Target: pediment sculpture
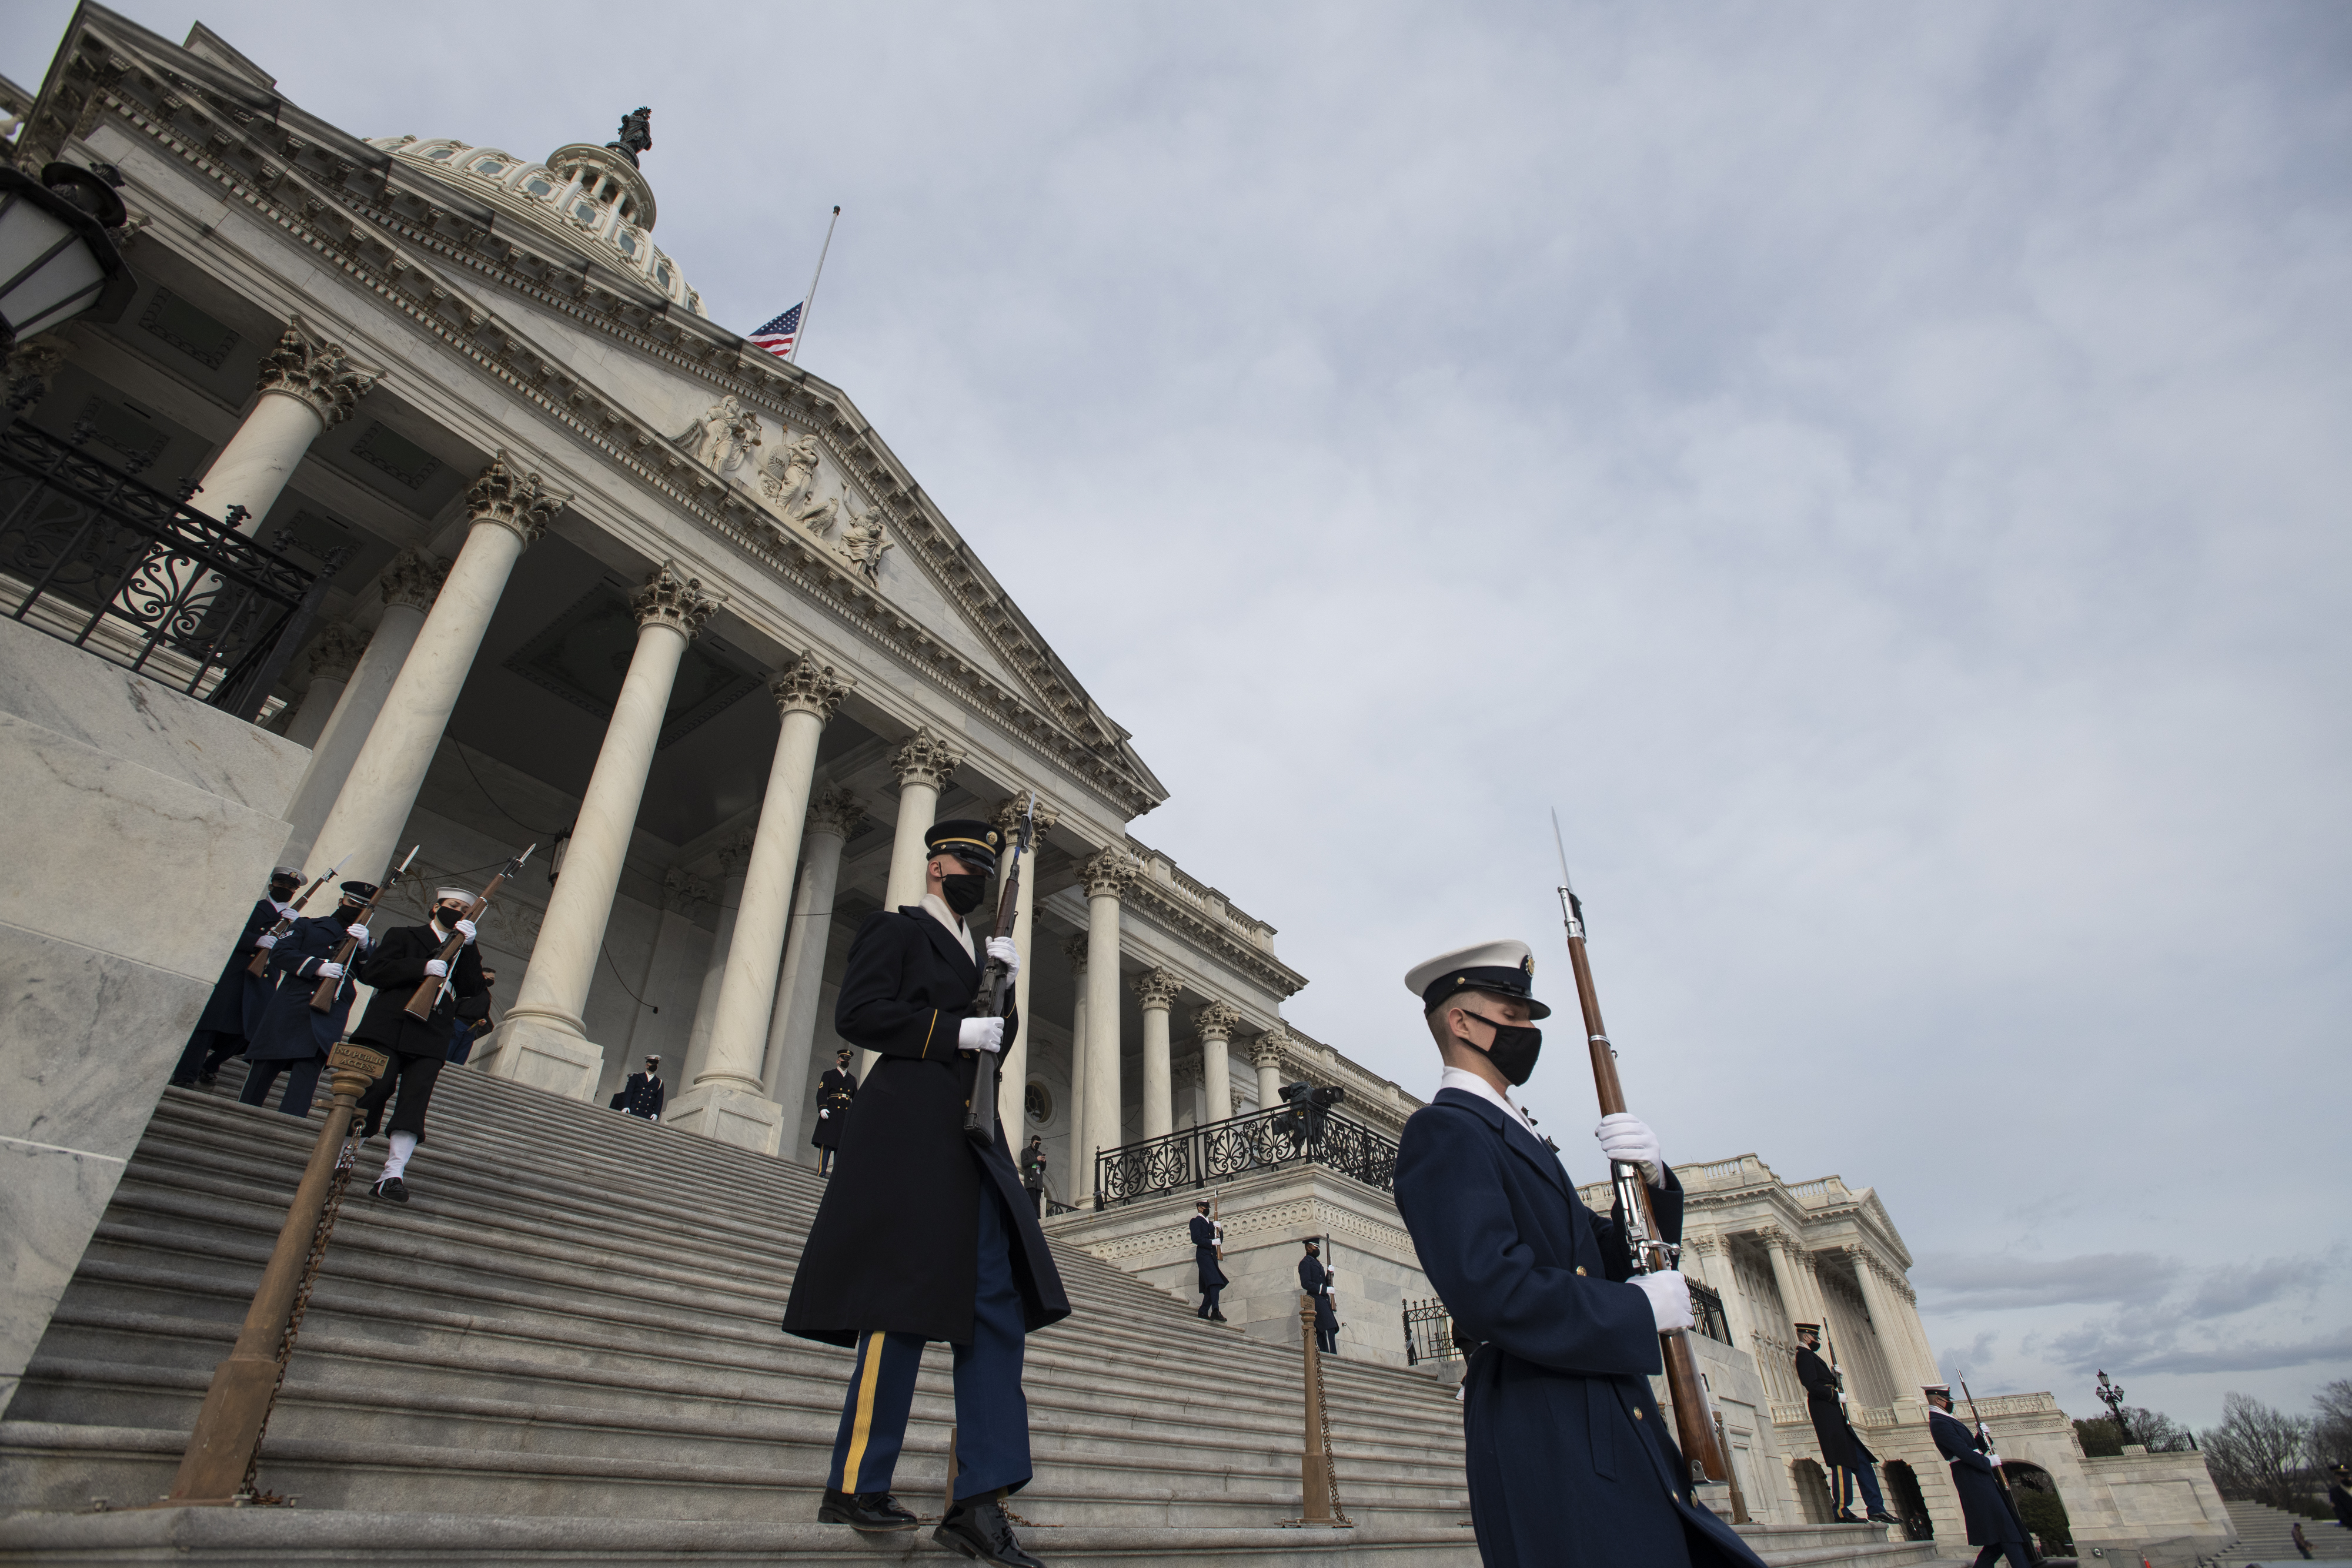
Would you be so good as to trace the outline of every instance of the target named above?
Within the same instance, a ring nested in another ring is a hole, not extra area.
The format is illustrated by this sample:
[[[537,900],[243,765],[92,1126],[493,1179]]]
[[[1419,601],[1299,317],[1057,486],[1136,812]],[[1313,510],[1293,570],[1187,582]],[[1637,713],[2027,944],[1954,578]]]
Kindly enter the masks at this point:
[[[849,519],[835,548],[841,555],[862,571],[869,580],[878,581],[882,555],[893,547],[884,532],[881,508],[877,507],[860,515],[853,506],[849,510]]]
[[[814,478],[818,461],[819,445],[814,434],[805,434],[790,441],[783,452],[766,460],[761,491],[777,510],[789,517]]]
[[[698,461],[724,475],[741,467],[752,457],[762,441],[759,419],[730,393],[711,407],[675,441]]]

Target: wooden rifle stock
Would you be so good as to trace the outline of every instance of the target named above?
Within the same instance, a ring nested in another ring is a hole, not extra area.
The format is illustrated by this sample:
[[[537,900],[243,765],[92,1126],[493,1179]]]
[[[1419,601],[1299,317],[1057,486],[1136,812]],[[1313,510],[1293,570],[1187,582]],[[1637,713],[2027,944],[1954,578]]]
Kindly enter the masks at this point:
[[[345,967],[346,975],[321,979],[309,1002],[312,1010],[322,1013],[331,1011],[341,987],[349,977],[348,968],[359,945],[359,939],[347,935],[331,961]],[[395,885],[421,848],[421,844],[412,848],[408,856],[388,873],[384,881],[350,925],[368,925],[384,894]]]
[[[430,1018],[438,991],[448,982],[446,973],[439,977],[428,974],[417,987],[402,1009],[410,1017],[423,1022]],[[478,922],[499,887],[519,871],[536,845],[532,844],[521,855],[510,860],[499,874],[493,877],[462,918],[470,922]],[[436,955],[445,967],[454,963],[466,940],[463,935],[453,930]]]
[[[1676,1329],[1661,1333],[1661,1349],[1682,1454],[1708,1482],[1721,1482],[1730,1474],[1713,1429],[1710,1403],[1685,1330]],[[1580,904],[1565,883],[1560,889],[1569,949],[1602,1115],[1624,1113],[1627,1107],[1615,1066],[1615,1055],[1600,1010],[1586,949]],[[1632,1250],[1636,1272],[1645,1273],[1675,1266],[1679,1248],[1661,1239],[1646,1179],[1637,1169],[1632,1180],[1613,1183],[1621,1198],[1631,1193],[1628,1218],[1639,1233]]]
[[[307,904],[310,899],[323,884],[339,872],[341,863],[320,875],[294,900],[291,907],[299,914]],[[254,977],[266,977],[269,948],[257,948],[246,971]],[[282,937],[290,932],[293,922],[293,916],[281,916],[268,934],[274,937]]]
[[[968,1099],[963,1128],[965,1135],[985,1150],[994,1148],[999,1054],[976,1051],[971,1091]],[[1011,937],[1017,916],[1017,896],[1023,855],[1029,848],[1035,800],[1034,791],[1013,852],[992,938]],[[1012,989],[1004,964],[991,956],[985,967],[971,1009],[971,1017],[1003,1017],[1012,1001]]]

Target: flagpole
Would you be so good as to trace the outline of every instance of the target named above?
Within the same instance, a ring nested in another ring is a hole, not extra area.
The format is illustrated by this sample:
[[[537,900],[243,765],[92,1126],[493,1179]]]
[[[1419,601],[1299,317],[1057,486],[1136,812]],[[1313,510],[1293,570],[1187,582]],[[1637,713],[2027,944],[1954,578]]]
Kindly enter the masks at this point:
[[[795,335],[793,347],[786,361],[796,365],[798,350],[805,339],[813,314],[814,301],[832,237],[841,212],[840,206],[836,204],[832,208],[832,216],[812,283],[803,304],[799,329]]]

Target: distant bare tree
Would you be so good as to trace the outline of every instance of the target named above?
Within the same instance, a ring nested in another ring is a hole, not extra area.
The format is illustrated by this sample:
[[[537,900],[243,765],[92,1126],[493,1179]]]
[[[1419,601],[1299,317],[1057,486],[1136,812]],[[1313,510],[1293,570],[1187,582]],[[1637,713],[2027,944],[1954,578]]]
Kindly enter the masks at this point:
[[[2311,1457],[2314,1464],[2329,1465],[2352,1462],[2352,1380],[2341,1379],[2331,1382],[2313,1396],[2317,1412],[2311,1440]]]
[[[2134,1443],[2144,1442],[2151,1453],[2189,1451],[2195,1447],[2190,1430],[2162,1413],[2143,1407],[2126,1406],[2123,1413]],[[2116,1456],[2122,1452],[2122,1439],[2111,1416],[2075,1420],[2073,1424],[2086,1457]]]
[[[2200,1443],[2209,1467],[2225,1497],[2249,1498],[2278,1507],[2291,1506],[2306,1489],[2297,1476],[2309,1456],[2314,1423],[2310,1418],[2290,1416],[2254,1398],[2232,1392],[2225,1395],[2221,1425],[2201,1433]]]

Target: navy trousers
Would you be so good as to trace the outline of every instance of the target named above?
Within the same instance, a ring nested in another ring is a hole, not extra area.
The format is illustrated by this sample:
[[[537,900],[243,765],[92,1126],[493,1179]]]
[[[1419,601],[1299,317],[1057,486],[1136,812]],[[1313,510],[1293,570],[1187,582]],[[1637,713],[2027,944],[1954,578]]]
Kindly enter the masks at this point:
[[[1842,1509],[1850,1510],[1853,1501],[1854,1483],[1858,1478],[1868,1513],[1885,1513],[1882,1492],[1873,1467],[1864,1466],[1857,1469],[1837,1468],[1841,1479],[1838,1505]]]
[[[1202,1301],[1196,1315],[1204,1319],[1218,1312],[1222,1288],[1207,1290],[1202,1294]]]
[[[181,1086],[194,1086],[200,1078],[215,1075],[226,1060],[242,1053],[247,1042],[242,1034],[198,1030],[193,1033],[170,1079],[171,1083]]]
[[[1010,1258],[1010,1218],[993,1185],[982,1181],[979,1207],[978,1265],[973,1343],[953,1345],[957,1476],[953,1496],[959,1500],[1026,1485],[1032,1474],[1027,1413],[1021,1382],[1026,1341],[1024,1315]],[[860,1335],[828,1474],[828,1488],[852,1493],[888,1492],[901,1448],[925,1342],[919,1335],[869,1332]]]
[[[263,1060],[250,1062],[247,1081],[239,1097],[242,1103],[256,1106],[266,1106],[270,1087],[282,1071],[286,1075],[286,1085],[278,1108],[284,1113],[307,1118],[314,1103],[320,1077],[327,1060],[323,1052],[303,1060]]]

